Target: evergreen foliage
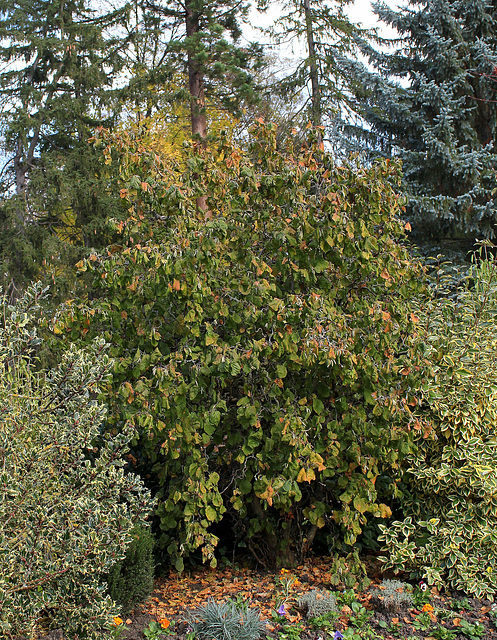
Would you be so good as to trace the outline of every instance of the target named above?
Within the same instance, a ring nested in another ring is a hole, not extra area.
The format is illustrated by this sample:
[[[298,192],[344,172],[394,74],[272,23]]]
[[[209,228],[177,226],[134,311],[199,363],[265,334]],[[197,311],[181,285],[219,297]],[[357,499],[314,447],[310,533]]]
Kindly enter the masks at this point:
[[[132,532],[132,540],[127,549],[125,558],[114,565],[107,576],[108,592],[114,602],[121,607],[123,612],[127,613],[136,605],[146,600],[153,591],[154,583],[154,562],[153,555],[154,539],[148,527],[138,526]]]
[[[172,97],[176,101],[186,102],[190,106],[192,133],[203,139],[207,136],[208,125],[206,116],[208,107],[215,108],[239,115],[243,101],[251,102],[257,99],[251,70],[261,59],[261,49],[256,43],[240,44],[242,23],[247,20],[249,4],[235,0],[194,0],[166,2],[159,0],[144,0],[138,3],[138,16],[137,29],[142,49],[135,79],[131,82],[131,89],[138,89],[138,101],[147,104],[146,115],[151,115],[154,99],[147,90],[150,84],[161,87],[167,86],[163,79],[181,79],[184,88],[177,88]],[[163,101],[160,90],[155,98]]]
[[[377,588],[371,589],[371,599],[375,606],[384,611],[389,612],[398,612],[409,609],[413,603],[413,598],[412,594],[413,590],[412,586],[407,583],[396,580],[385,579],[381,582]]]
[[[70,149],[85,142],[91,127],[101,124],[111,113],[109,93],[122,62],[118,54],[120,41],[105,32],[123,19],[123,11],[100,15],[90,8],[86,0],[72,0],[62,3],[46,0],[38,2],[30,1],[22,3],[1,2],[0,7],[0,58],[4,64],[0,78],[2,102],[2,127],[6,152],[11,160],[9,170],[18,200],[17,210],[20,225],[25,224],[29,213],[26,200],[30,171],[40,164],[40,156],[45,152]]]
[[[286,0],[282,5],[282,10],[273,27],[267,30],[276,44],[295,42],[305,51],[305,55],[298,58],[298,62],[289,73],[279,73],[279,77],[272,86],[272,90],[293,102],[296,95],[300,96],[298,108],[292,118],[293,125],[303,128],[310,122],[316,127],[323,126],[325,130],[325,135],[332,144],[336,153],[341,146],[340,132],[343,121],[355,116],[349,88],[351,79],[348,59],[358,52],[358,41],[369,33],[351,22],[347,15],[347,7],[354,0],[334,0],[330,1],[316,0]],[[260,8],[268,8],[271,3],[263,1],[259,2]]]
[[[324,616],[331,613],[339,613],[336,597],[333,593],[325,591],[313,590],[306,593],[298,600],[298,609],[305,611],[306,617],[309,618]]]
[[[398,180],[397,168],[387,163],[360,170],[336,166],[313,145],[278,152],[274,128],[259,125],[248,153],[229,144],[201,153],[187,147],[180,163],[144,151],[134,133],[102,137],[101,143],[112,162],[119,162],[124,184],[120,194],[129,202],[130,220],[122,228],[123,244],[80,263],[90,277],[91,303],[71,304],[53,325],[56,335],[85,340],[96,333],[111,341],[116,364],[107,398],[114,426],[135,423],[139,436],[134,453],[140,469],[160,485],[158,515],[162,532],[158,541],[179,570],[185,556],[198,549],[215,566],[215,523],[229,519],[259,561],[269,564],[305,558],[318,531],[329,535],[327,543],[340,549],[353,545],[369,515],[385,518],[391,514],[374,487],[379,473],[387,472],[393,479],[388,491],[395,492],[395,477],[401,458],[410,451],[409,404],[414,404],[419,370],[416,318],[411,312],[411,300],[422,285],[419,271],[397,240],[403,233],[399,200],[392,185]],[[208,194],[208,211],[203,215],[195,206],[199,191]]]
[[[393,50],[378,51],[365,44],[363,49],[374,69],[373,73],[358,63],[351,65],[351,73],[356,79],[355,92],[357,109],[367,123],[367,130],[362,132],[363,140],[367,140],[373,155],[393,156],[401,159],[403,164],[403,189],[408,198],[407,215],[412,225],[415,240],[466,237],[495,237],[496,208],[493,193],[497,163],[496,133],[497,121],[497,7],[484,0],[410,0],[406,6],[394,10],[381,3],[375,5],[376,13],[382,21],[399,31],[399,39],[392,42]],[[349,126],[349,134],[354,137],[358,130]]]
[[[113,84],[123,65],[119,39],[115,34],[119,23],[125,19],[126,10],[116,10],[107,14],[91,8],[87,0],[72,0],[60,3],[49,0],[20,2],[0,1],[0,59],[3,64],[0,76],[2,150],[6,160],[0,179],[0,222],[2,230],[0,257],[2,276],[21,289],[32,279],[43,278],[44,264],[50,264],[51,276],[61,282],[60,274],[84,255],[84,246],[104,247],[111,239],[105,228],[106,214],[117,215],[118,199],[106,197],[106,183],[102,178],[98,157],[87,144],[94,127],[104,123],[109,127],[117,112]]]
[[[103,406],[92,398],[107,376],[110,363],[102,340],[97,340],[84,351],[71,347],[64,353],[58,367],[48,372],[35,373],[34,351],[39,343],[36,331],[37,307],[41,293],[40,286],[32,287],[13,307],[2,298],[2,325],[0,329],[0,362],[2,373],[0,380],[0,470],[0,633],[2,637],[36,637],[48,629],[61,628],[68,637],[100,639],[104,630],[110,630],[115,605],[106,594],[105,575],[113,564],[124,556],[134,525],[145,520],[152,506],[150,496],[137,476],[125,472],[120,458],[131,435],[128,428],[118,435],[101,438],[101,427],[105,414]]]

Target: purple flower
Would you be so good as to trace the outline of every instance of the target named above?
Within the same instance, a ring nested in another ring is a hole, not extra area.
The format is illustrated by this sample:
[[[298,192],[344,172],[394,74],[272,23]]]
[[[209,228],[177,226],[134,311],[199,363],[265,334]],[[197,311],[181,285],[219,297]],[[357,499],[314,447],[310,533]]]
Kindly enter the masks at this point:
[[[333,637],[333,640],[342,640],[344,638],[340,631],[336,630],[335,633]]]
[[[283,616],[287,616],[284,604],[281,604],[278,610],[277,609],[277,613]]]

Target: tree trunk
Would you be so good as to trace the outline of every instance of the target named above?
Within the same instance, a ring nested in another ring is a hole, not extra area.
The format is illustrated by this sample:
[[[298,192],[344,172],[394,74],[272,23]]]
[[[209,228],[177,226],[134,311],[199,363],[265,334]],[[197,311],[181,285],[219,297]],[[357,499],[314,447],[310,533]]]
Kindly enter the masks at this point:
[[[195,58],[195,53],[190,45],[188,52],[188,68],[191,120],[192,136],[197,140],[201,147],[206,148],[207,126],[205,111],[205,98],[203,72],[201,65]],[[193,38],[200,30],[198,13],[193,10],[191,0],[186,0],[185,4],[186,20],[186,32],[187,38]],[[197,198],[196,202],[198,211],[207,212],[207,199],[205,195]]]
[[[306,34],[309,62],[309,66],[311,85],[312,115],[312,124],[316,127],[321,125],[321,100],[319,84],[319,78],[318,74],[314,35],[312,14],[310,4],[310,0],[303,0],[306,28]]]

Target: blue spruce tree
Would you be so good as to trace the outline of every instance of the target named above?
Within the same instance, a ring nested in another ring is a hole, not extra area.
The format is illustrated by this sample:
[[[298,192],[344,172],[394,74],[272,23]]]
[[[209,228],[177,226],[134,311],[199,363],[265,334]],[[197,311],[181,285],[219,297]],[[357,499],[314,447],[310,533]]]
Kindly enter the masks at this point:
[[[356,62],[350,62],[354,66],[356,107],[366,123],[361,135],[373,156],[399,157],[403,162],[404,192],[408,199],[406,215],[411,223],[415,240],[433,240],[491,238],[497,236],[497,205],[493,193],[496,185],[497,151],[496,131],[497,125],[497,3],[485,0],[410,0],[406,6],[394,10],[381,3],[373,5],[376,13],[383,22],[398,30],[399,38],[391,42],[392,47],[378,51],[368,43],[362,46],[375,72]],[[350,129],[351,136],[357,135],[359,131]]]

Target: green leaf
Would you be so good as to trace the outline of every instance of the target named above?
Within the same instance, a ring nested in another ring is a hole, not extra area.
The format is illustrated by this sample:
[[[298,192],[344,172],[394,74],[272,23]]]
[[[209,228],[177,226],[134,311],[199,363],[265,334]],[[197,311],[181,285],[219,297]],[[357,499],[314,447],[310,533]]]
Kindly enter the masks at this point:
[[[211,506],[207,506],[205,511],[206,517],[209,521],[213,522],[216,521],[217,517],[217,513],[215,509]]]
[[[323,413],[324,409],[324,405],[322,401],[318,398],[314,398],[313,401],[313,409],[318,415]]]
[[[184,561],[182,557],[178,558],[177,558],[174,564],[175,568],[178,573],[182,573],[184,569]]]
[[[287,367],[286,369],[285,365],[277,365],[276,370],[276,374],[278,378],[282,379],[286,377],[287,375]]]

